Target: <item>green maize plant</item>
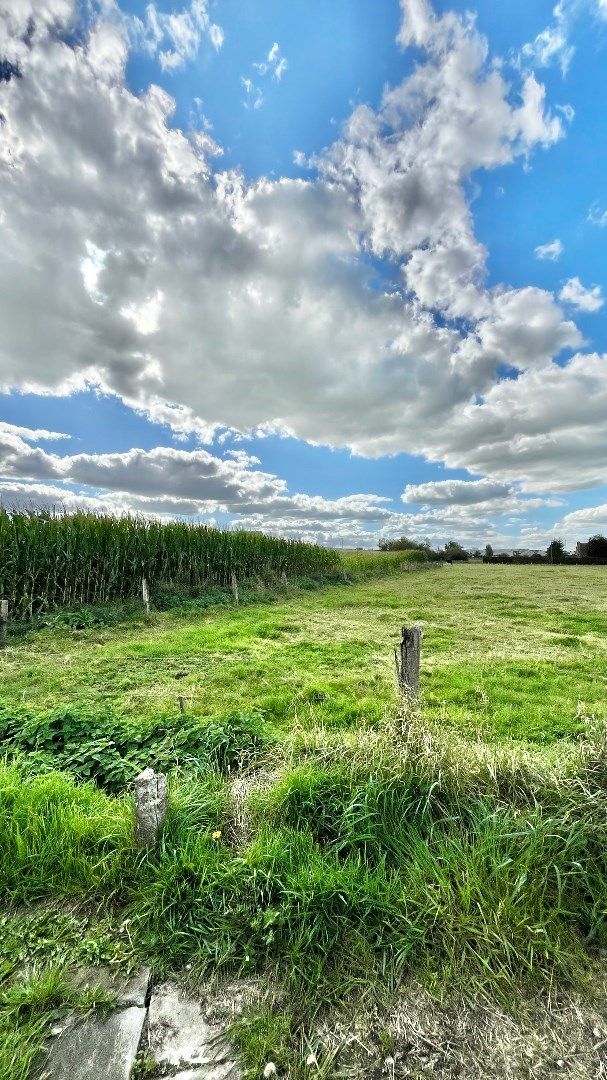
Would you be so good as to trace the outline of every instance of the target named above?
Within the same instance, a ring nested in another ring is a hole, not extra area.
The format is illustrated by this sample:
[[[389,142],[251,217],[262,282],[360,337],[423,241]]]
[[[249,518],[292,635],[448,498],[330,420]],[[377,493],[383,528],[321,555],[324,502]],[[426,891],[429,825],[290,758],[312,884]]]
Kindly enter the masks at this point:
[[[276,579],[284,572],[287,576],[320,579],[340,569],[338,552],[303,542],[267,536],[258,532],[224,531],[197,523],[155,521],[133,516],[116,517],[88,512],[11,511],[0,508],[0,598],[8,600],[13,619],[26,619],[60,608],[125,599],[141,594],[141,578],[146,577],[151,589],[159,582],[190,590],[230,584],[232,572],[239,581]]]

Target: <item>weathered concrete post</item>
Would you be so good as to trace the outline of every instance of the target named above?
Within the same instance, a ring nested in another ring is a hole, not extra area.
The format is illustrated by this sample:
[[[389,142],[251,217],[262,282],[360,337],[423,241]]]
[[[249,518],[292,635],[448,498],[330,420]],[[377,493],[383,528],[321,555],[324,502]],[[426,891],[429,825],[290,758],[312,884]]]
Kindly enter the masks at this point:
[[[281,576],[281,581],[282,585],[286,587],[288,584],[288,580],[287,576],[286,571],[283,570]]]
[[[4,647],[6,645],[7,637],[8,615],[8,600],[0,600],[0,647]]]
[[[231,573],[231,585],[235,603],[237,606],[239,603],[239,597],[238,586],[235,572],[233,570]]]
[[[152,768],[148,767],[139,774],[134,780],[135,792],[135,831],[136,843],[139,848],[146,848],[154,845],[165,818],[168,806],[168,786],[166,777],[163,773],[156,774]]]
[[[421,647],[423,635],[423,627],[416,623],[413,627],[402,627],[402,639],[400,645],[400,658],[396,652],[396,664],[397,676],[400,689],[413,698],[417,698],[419,694]]]
[[[142,577],[142,595],[144,610],[147,615],[151,614],[150,613],[150,602],[148,585],[147,581],[145,577]]]

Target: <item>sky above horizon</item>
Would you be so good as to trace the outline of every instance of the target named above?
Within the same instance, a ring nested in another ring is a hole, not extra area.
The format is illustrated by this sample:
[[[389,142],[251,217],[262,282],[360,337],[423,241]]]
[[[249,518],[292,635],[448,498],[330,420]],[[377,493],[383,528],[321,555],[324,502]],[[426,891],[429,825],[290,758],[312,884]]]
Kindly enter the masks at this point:
[[[607,71],[607,0],[511,0],[509,4],[400,0],[0,0],[0,497],[2,505],[76,507],[157,515],[256,529],[340,546],[376,546],[380,537],[456,539],[468,546],[543,547],[556,535],[570,545],[607,529],[607,142],[601,93]]]

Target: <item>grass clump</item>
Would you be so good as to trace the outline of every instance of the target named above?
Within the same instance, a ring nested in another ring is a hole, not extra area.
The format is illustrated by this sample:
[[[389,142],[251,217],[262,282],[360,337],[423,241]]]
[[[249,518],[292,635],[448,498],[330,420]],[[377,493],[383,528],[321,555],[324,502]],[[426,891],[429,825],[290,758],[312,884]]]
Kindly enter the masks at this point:
[[[322,1080],[335,1075],[332,1068],[337,1052],[316,1052],[311,1043],[306,1039],[305,1034],[292,1011],[283,1005],[265,1003],[234,1023],[230,1030],[230,1038],[239,1051],[239,1059],[244,1072],[245,1080],[255,1080],[264,1074],[264,1069],[270,1064],[274,1066],[279,1076],[287,1076],[295,1080]]]
[[[133,832],[132,808],[128,800],[110,799],[90,784],[76,785],[72,778],[57,772],[32,776],[23,764],[0,764],[0,891],[10,900],[31,901],[53,897],[82,896],[93,893],[109,894],[118,886],[129,862]]]

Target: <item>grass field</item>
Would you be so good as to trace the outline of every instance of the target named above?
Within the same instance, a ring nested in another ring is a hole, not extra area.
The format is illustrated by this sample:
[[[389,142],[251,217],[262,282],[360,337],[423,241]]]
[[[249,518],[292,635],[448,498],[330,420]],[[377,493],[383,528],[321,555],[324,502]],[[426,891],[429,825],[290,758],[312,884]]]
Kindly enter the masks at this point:
[[[607,944],[607,761],[604,732],[607,718],[607,576],[602,568],[457,565],[414,569],[315,590],[282,589],[270,601],[160,612],[106,628],[38,630],[22,637],[0,654],[0,735],[9,758],[0,773],[0,885],[11,906],[4,918],[0,962],[4,1019],[0,1019],[0,1074],[25,1079],[49,1019],[73,1000],[64,971],[84,960],[127,965],[145,957],[161,972],[192,964],[194,973],[254,974],[264,979],[278,1002],[245,1019],[236,1034],[252,1078],[271,1051],[286,1076],[309,1076],[300,1053],[314,1016],[334,999],[379,1000],[412,974],[435,992],[453,985],[512,1004],[521,988],[578,983],[594,950]],[[155,853],[134,853],[128,780],[147,762],[171,771],[171,805],[162,841]],[[402,623],[424,622],[421,708],[403,716],[396,695],[393,654]]]

